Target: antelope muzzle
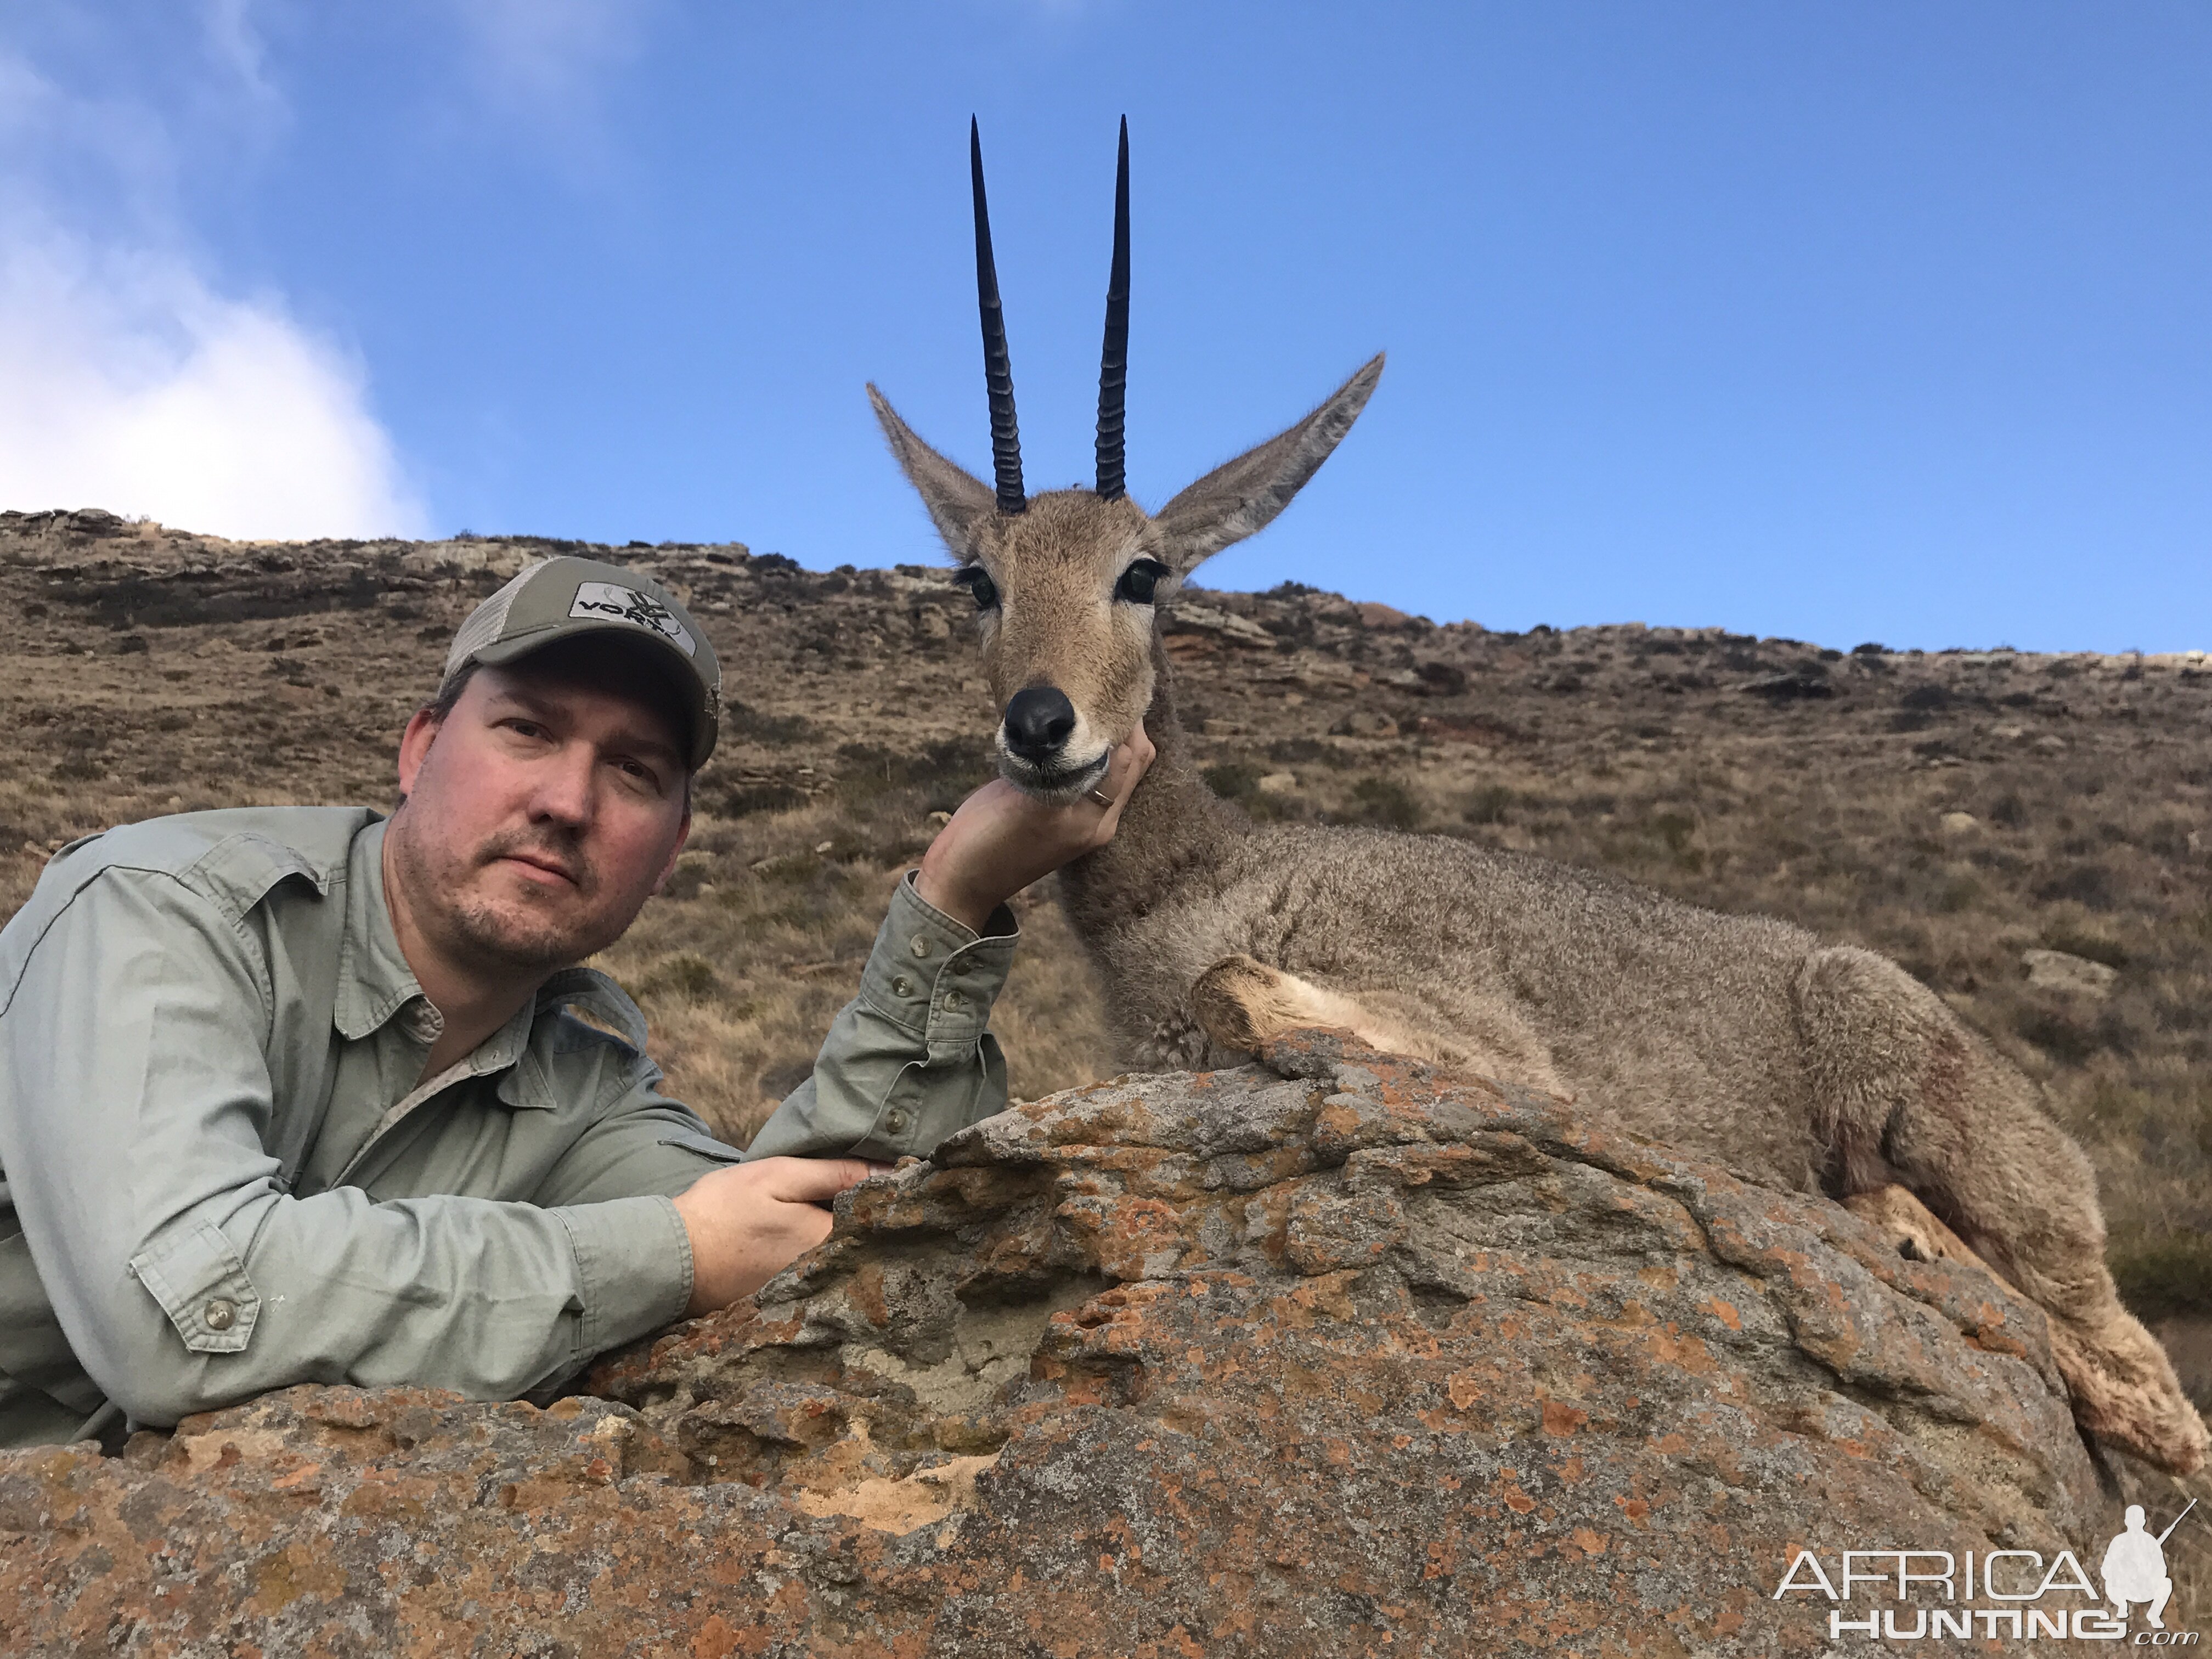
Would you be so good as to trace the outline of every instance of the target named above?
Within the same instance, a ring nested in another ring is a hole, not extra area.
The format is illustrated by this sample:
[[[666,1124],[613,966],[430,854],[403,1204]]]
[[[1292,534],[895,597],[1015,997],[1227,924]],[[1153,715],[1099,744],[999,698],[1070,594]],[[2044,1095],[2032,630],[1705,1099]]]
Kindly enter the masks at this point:
[[[1001,774],[1027,793],[1051,799],[1073,799],[1095,786],[1104,776],[1110,757],[1110,746],[1085,741],[1085,725],[1067,696],[1055,686],[1033,685],[1015,693],[1006,704],[997,735]]]

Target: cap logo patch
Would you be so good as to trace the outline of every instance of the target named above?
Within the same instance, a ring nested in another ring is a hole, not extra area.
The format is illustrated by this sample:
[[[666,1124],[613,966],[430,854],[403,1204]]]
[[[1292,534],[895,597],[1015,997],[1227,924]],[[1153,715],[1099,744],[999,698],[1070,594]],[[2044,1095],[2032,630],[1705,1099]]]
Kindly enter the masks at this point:
[[[667,607],[646,594],[625,586],[587,580],[580,584],[569,614],[572,618],[601,618],[621,621],[657,632],[677,645],[688,656],[696,656],[696,644],[690,634]]]

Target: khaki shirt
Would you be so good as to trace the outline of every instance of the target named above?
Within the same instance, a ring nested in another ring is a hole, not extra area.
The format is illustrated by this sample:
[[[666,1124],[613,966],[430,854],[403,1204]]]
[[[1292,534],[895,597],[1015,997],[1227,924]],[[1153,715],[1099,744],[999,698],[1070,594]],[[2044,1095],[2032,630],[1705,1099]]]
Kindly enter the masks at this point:
[[[124,827],[64,848],[0,938],[0,1446],[48,1443],[130,1425],[155,1425],[296,1382],[436,1385],[480,1399],[515,1398],[568,1377],[595,1354],[679,1318],[692,1292],[689,1237],[670,1199],[709,1170],[748,1156],[716,1141],[695,1113],[659,1094],[639,1010],[610,978],[586,969],[556,974],[508,1024],[441,1076],[417,1083],[441,1024],[400,952],[383,896],[381,819],[365,809],[262,808],[184,815]],[[836,1153],[885,1159],[917,1152],[1005,1104],[1004,1064],[985,1024],[1017,943],[1006,911],[981,939],[920,899],[902,881],[854,1000],[837,1016],[811,1076],[757,1135],[750,1153]]]

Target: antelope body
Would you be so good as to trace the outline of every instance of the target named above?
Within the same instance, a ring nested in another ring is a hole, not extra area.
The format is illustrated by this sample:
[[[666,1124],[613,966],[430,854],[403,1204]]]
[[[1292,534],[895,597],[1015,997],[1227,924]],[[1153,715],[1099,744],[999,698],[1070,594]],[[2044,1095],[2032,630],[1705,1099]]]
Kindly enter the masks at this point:
[[[1583,1100],[1646,1134],[1716,1158],[1757,1180],[1836,1198],[1881,1227],[1905,1254],[1983,1262],[2044,1308],[2082,1427],[2164,1468],[2187,1472],[2203,1462],[2207,1435],[2156,1341],[2122,1305],[2104,1263],[2104,1228],[2087,1159],[2040,1109],[2033,1085],[1894,963],[1779,921],[1698,909],[1602,874],[1449,839],[1359,829],[1258,824],[1206,787],[1179,722],[1158,611],[1197,564],[1271,521],[1348,432],[1381,376],[1378,356],[1303,420],[1146,514],[1122,489],[1120,348],[1127,330],[1127,140],[1124,125],[1096,489],[1024,494],[977,144],[972,149],[979,272],[998,478],[988,486],[921,441],[871,386],[878,421],[977,600],[982,659],[1002,717],[996,735],[1002,774],[1034,794],[1071,800],[1098,782],[1113,748],[1142,722],[1159,751],[1109,844],[1065,869],[1060,886],[1073,927],[1102,970],[1121,1057],[1133,1067],[1192,1067],[1235,1060],[1279,1030],[1313,1024],[1349,1027],[1376,1046]]]

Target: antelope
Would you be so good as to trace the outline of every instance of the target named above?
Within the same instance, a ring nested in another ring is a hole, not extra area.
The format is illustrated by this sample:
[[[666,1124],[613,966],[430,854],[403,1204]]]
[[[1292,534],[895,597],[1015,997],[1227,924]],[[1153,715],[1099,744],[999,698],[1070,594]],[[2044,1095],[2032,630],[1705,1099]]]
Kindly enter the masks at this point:
[[[2204,1461],[2207,1433],[2157,1341],[2122,1304],[2104,1261],[2105,1228],[2087,1158],[2041,1109],[2033,1083],[1895,963],[1779,921],[1700,909],[1599,872],[1449,838],[1359,828],[1258,823],[1206,787],[1180,724],[1161,611],[1203,560],[1267,526],[1343,440],[1379,381],[1377,355],[1299,422],[1206,475],[1148,514],[1126,492],[1124,422],[1129,283],[1128,149],[1122,122],[1097,428],[1096,486],[1026,495],[977,128],[969,136],[978,286],[995,478],[988,486],[921,440],[871,384],[874,413],[974,599],[982,661],[1000,715],[994,738],[1001,775],[1036,797],[1072,801],[1098,784],[1115,747],[1142,722],[1158,751],[1111,842],[1061,872],[1061,902],[1104,981],[1111,1029],[1124,1063],[1145,1070],[1233,1063],[1295,1026],[1345,1026],[1374,1047],[1599,1105],[1632,1129],[1716,1158],[1755,1180],[1842,1201],[1907,1256],[1956,1260],[1994,1272],[2044,1309],[2078,1423],[2089,1433],[2166,1469],[2188,1473]]]

